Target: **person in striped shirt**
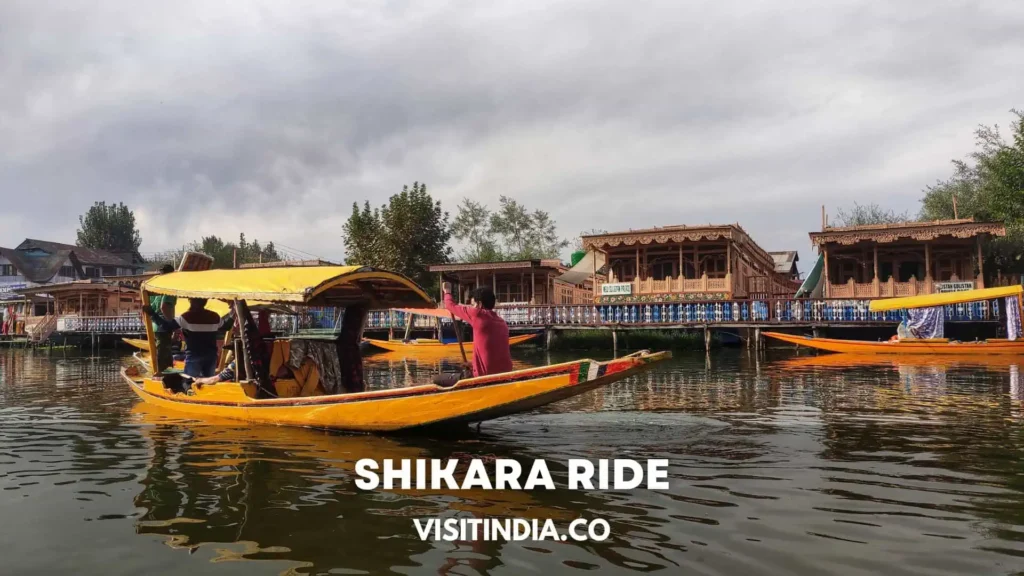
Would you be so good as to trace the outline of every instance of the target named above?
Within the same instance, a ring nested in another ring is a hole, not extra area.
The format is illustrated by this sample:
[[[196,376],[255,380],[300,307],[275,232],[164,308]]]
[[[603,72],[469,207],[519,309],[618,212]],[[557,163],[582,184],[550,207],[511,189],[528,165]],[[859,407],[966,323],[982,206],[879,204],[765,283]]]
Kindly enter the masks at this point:
[[[185,364],[184,373],[194,378],[205,378],[215,375],[218,357],[218,334],[223,328],[220,315],[206,308],[207,299],[190,298],[190,309],[176,318],[168,320],[151,307],[146,310],[156,324],[169,331],[181,330],[186,346]]]

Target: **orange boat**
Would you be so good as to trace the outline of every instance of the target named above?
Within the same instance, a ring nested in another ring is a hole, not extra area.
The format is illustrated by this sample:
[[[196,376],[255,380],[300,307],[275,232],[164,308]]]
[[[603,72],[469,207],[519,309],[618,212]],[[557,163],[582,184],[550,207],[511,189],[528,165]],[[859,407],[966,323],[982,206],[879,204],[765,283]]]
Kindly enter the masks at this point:
[[[443,342],[437,339],[412,339],[408,337],[412,327],[412,315],[436,317],[439,325],[441,320],[455,321],[450,312],[444,309],[396,309],[396,311],[409,315],[405,339],[395,339],[385,340],[364,338],[363,341],[380,349],[390,352],[398,352],[410,354],[455,355],[460,354],[460,346],[458,342]],[[515,335],[509,338],[509,344],[514,345],[530,341],[538,337],[537,333]],[[473,342],[466,341],[462,345],[467,354],[473,351]]]
[[[972,356],[910,355],[906,357],[881,356],[876,354],[859,354],[840,353],[812,356],[805,356],[786,359],[772,364],[785,370],[798,370],[810,368],[847,368],[881,366],[902,366],[925,367],[931,366],[948,367],[952,366],[971,367],[979,367],[996,371],[1024,364],[1024,360],[1008,355],[986,356]]]
[[[860,354],[902,354],[913,355],[920,354],[957,356],[962,355],[1024,355],[1024,341],[1019,340],[993,339],[979,341],[963,342],[943,338],[939,339],[891,341],[862,341],[822,338],[773,332],[764,332],[763,336],[800,346],[837,353]]]
[[[1009,339],[993,339],[965,342],[943,338],[921,339],[907,338],[876,342],[820,338],[774,332],[763,332],[764,336],[800,346],[837,353],[864,354],[933,355],[963,356],[992,355],[1024,355],[1024,339],[1017,338],[1020,334],[1020,319],[1022,315],[1022,285],[933,294],[920,296],[875,300],[870,303],[870,311],[874,312],[909,309],[933,308],[957,304],[1006,298],[1005,309]]]

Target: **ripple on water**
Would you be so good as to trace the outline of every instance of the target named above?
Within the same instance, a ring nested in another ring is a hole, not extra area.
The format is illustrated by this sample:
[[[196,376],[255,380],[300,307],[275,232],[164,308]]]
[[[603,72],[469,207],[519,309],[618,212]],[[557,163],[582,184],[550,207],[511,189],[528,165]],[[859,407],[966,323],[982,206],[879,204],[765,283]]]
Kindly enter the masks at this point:
[[[538,411],[485,424],[480,435],[461,440],[371,437],[225,423],[212,425],[138,406],[118,379],[121,359],[0,350],[0,513],[5,518],[33,517],[4,535],[21,553],[4,562],[14,572],[108,573],[106,558],[115,553],[126,572],[175,570],[217,574],[254,570],[269,573],[417,573],[562,572],[835,573],[937,574],[1008,573],[1024,569],[1024,487],[1017,469],[1022,453],[1021,408],[1009,365],[910,365],[892,361],[846,367],[722,352],[711,358],[681,356],[649,372]],[[552,491],[430,491],[362,492],[354,486],[354,462],[360,458],[546,458],[559,489]],[[608,519],[613,533],[606,542],[423,543],[416,535],[411,518],[435,516],[552,518],[563,527],[576,517]],[[565,490],[567,459],[668,458],[672,488],[665,490]],[[403,385],[436,371],[438,362],[375,360],[367,361],[368,381],[379,387]],[[539,364],[563,359],[517,350],[520,363]]]

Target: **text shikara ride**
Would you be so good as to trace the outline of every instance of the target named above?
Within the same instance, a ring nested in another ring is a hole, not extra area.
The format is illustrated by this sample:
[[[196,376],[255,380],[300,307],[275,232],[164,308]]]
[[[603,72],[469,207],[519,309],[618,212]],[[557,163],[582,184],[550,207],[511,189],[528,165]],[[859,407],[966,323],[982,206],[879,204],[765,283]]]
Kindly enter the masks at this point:
[[[1004,298],[1008,338],[965,342],[941,338],[904,338],[879,342],[819,338],[765,331],[764,336],[805,347],[832,352],[853,354],[946,355],[954,356],[993,355],[1024,355],[1024,342],[1021,338],[1022,285],[908,297],[875,300],[870,303],[870,312],[897,310],[939,309],[943,306]]]
[[[365,338],[364,342],[382,350],[390,352],[399,352],[408,354],[453,355],[461,354],[459,341],[449,342],[439,339],[409,338],[413,323],[413,317],[417,315],[434,317],[438,319],[438,325],[436,329],[440,338],[440,320],[460,321],[452,318],[451,313],[445,309],[401,309],[395,311],[407,314],[408,321],[406,339],[390,339],[386,340]],[[509,336],[509,345],[517,345],[537,338],[540,334],[533,333]],[[468,353],[472,352],[473,341],[462,342],[462,348]]]
[[[141,375],[137,369],[124,369],[121,373],[132,389],[143,401],[201,418],[226,418],[248,422],[371,432],[389,432],[449,424],[477,422],[519,412],[577,395],[641,371],[670,354],[642,352],[604,363],[588,359],[476,378],[464,378],[448,388],[425,382],[400,389],[366,390],[359,345],[369,310],[399,308],[434,308],[434,303],[422,289],[402,275],[366,267],[321,266],[179,272],[154,277],[141,286],[144,307],[153,293],[230,302],[243,327],[237,340],[231,333],[225,340],[225,350],[234,349],[237,360],[236,381],[183,390],[177,375]],[[345,309],[338,334],[322,339],[298,338],[261,339],[250,314],[246,300],[298,306],[331,306]],[[146,323],[151,353],[154,347],[151,322]]]

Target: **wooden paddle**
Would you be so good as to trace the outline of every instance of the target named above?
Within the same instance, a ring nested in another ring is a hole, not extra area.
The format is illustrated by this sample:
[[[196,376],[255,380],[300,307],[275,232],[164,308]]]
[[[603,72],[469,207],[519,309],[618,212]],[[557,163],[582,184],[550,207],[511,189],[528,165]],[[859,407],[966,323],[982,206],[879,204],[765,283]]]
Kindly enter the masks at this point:
[[[464,340],[461,325],[459,319],[452,313],[452,319],[454,328],[459,345],[460,350],[464,364],[467,369],[471,369],[464,346]],[[448,283],[454,287],[459,285],[458,280],[446,275],[442,275],[442,281]]]

